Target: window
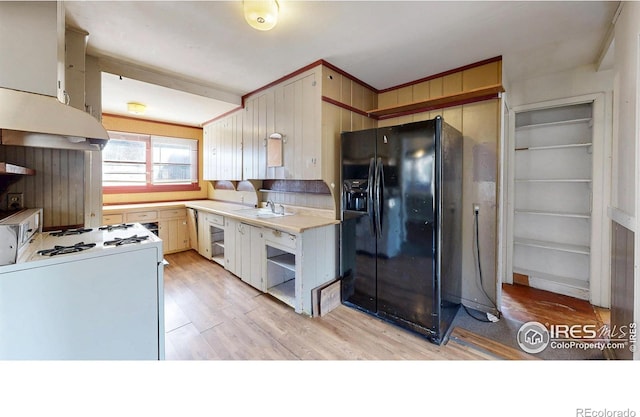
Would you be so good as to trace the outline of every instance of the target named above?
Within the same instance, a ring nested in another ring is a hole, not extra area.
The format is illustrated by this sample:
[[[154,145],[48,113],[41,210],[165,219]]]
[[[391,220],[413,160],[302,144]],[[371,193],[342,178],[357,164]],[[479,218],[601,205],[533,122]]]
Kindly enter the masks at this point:
[[[116,192],[176,191],[198,189],[197,164],[198,140],[145,135],[117,132],[109,132],[110,140],[102,151],[103,163],[103,185],[105,193]]]

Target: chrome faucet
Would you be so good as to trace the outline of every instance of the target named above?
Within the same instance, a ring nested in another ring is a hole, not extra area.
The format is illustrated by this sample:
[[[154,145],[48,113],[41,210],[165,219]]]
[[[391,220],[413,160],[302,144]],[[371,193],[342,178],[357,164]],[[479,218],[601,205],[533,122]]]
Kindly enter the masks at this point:
[[[266,205],[266,207],[270,207],[271,208],[271,212],[275,214],[280,214],[284,215],[285,211],[285,209],[283,205],[282,204],[278,204],[279,208],[280,206],[280,211],[276,211],[276,204],[271,200],[267,200]]]
[[[272,214],[273,213],[275,213],[275,206],[273,202],[274,201],[268,200],[267,199],[266,206],[267,207],[271,207]]]

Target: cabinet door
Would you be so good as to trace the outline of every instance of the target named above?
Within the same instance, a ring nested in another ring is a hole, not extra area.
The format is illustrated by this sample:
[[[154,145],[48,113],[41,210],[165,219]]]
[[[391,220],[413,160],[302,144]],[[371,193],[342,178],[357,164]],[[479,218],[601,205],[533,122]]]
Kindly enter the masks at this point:
[[[291,82],[276,90],[276,132],[284,134],[283,155],[284,166],[277,178],[294,179],[321,179],[321,156],[322,146],[320,138],[320,99],[315,72],[302,78]]]
[[[251,257],[249,277],[248,283],[259,290],[264,291],[266,290],[263,277],[263,266],[266,257],[265,252],[265,248],[262,228],[253,226],[251,228],[251,244],[250,249]]]
[[[212,123],[204,126],[203,131],[203,179],[208,180],[216,180],[218,176],[218,146],[216,142],[216,137],[215,130],[220,128],[217,123]]]
[[[237,231],[239,223],[238,221],[231,219],[226,219],[224,236],[225,240],[225,269],[234,274],[238,276],[238,268],[236,260],[237,254],[237,243],[236,245],[237,237]]]
[[[163,242],[163,253],[169,253],[175,251],[178,245],[177,226],[177,220],[173,219],[171,220],[163,220],[158,222],[158,235]]]
[[[299,96],[299,104],[296,102],[296,108],[299,108],[299,112],[295,116],[296,129],[300,132],[301,141],[296,141],[296,156],[300,154],[300,159],[303,163],[302,170],[295,173],[297,178],[308,179],[322,179],[321,164],[322,142],[321,144],[320,106],[321,102],[320,89],[317,85],[316,78],[316,74],[313,73],[299,81],[301,85],[300,92],[296,91],[296,96]],[[298,151],[300,144],[302,149]]]
[[[207,259],[211,259],[211,237],[209,227],[209,223],[206,218],[206,213],[199,211],[198,214],[198,252]]]
[[[186,219],[175,219],[176,225],[176,237],[177,235],[175,251],[180,251],[184,250],[189,249],[189,231],[188,224]]]
[[[243,179],[265,179],[267,174],[266,169],[266,140],[267,136],[274,132],[274,90],[269,90],[258,96],[248,99],[245,107],[245,111],[243,119]]]
[[[240,271],[239,275],[242,280],[243,281],[250,284],[251,274],[251,232],[252,226],[244,223],[240,223],[238,229],[236,248],[240,247],[241,249],[236,256],[236,261],[240,263]],[[239,259],[237,258],[239,253]]]
[[[241,177],[245,180],[256,178],[257,152],[255,141],[256,134],[255,130],[257,126],[254,122],[256,111],[257,98],[248,98],[245,104],[243,119],[242,140],[242,157],[243,161],[242,168],[243,172]]]

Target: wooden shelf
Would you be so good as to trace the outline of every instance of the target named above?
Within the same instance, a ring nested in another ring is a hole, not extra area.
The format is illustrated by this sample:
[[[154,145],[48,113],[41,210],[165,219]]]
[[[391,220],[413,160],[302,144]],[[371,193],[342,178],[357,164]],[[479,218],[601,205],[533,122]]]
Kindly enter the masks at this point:
[[[561,251],[585,255],[589,255],[590,251],[589,247],[580,245],[566,244],[562,243],[521,238],[514,238],[514,244],[519,245]]]
[[[267,257],[267,262],[269,262],[289,270],[295,272],[295,254],[286,253],[284,254],[268,258]]]
[[[268,293],[291,307],[295,307],[295,279],[291,279],[280,284],[272,287],[267,290]]]
[[[550,150],[565,149],[576,148],[587,147],[592,146],[592,143],[580,143],[576,144],[553,145],[545,146],[538,146],[530,147],[516,148],[515,151],[536,150]]]
[[[444,107],[447,105],[455,105],[471,99],[484,97],[500,93],[505,91],[501,83],[489,86],[471,90],[464,92],[409,103],[385,108],[374,109],[367,112],[369,116],[378,117],[391,115],[404,112],[423,109],[433,107]]]
[[[556,283],[564,284],[568,286],[585,290],[589,290],[589,285],[588,278],[584,280],[576,278],[560,276],[532,270],[522,268],[514,267],[512,272],[519,274],[542,279]]]
[[[525,130],[531,128],[543,127],[550,126],[558,126],[570,124],[575,124],[589,122],[593,119],[590,118],[582,118],[578,119],[573,119],[553,122],[541,123],[519,126],[515,128],[516,131],[521,130]]]
[[[223,266],[225,265],[224,256],[224,254],[217,254],[219,255],[214,255],[211,260]]]
[[[590,179],[516,179],[515,182],[526,183],[590,183],[593,181]]]
[[[213,245],[215,245],[223,249],[224,249],[225,245],[224,247],[224,241],[215,241],[214,240]]]
[[[554,211],[534,210],[530,210],[516,209],[515,212],[517,214],[528,214],[532,215],[553,216],[561,217],[576,218],[588,219],[592,216],[588,213],[578,213],[562,212]]]
[[[0,175],[35,175],[35,170],[4,162],[0,162]]]

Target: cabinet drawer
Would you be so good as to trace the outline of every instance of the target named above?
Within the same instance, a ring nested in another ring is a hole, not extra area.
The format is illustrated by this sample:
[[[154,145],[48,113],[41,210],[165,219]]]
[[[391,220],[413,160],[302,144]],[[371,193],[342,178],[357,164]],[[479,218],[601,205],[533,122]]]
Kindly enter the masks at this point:
[[[206,213],[206,217],[209,222],[215,224],[222,226],[224,226],[224,217],[220,215],[211,213]]]
[[[265,228],[263,234],[266,241],[270,241],[291,249],[296,249],[296,243],[297,235],[291,234],[277,230]]]
[[[102,224],[105,225],[113,225],[122,224],[123,222],[123,214],[108,214],[102,216]]]
[[[178,218],[178,219],[187,217],[186,216],[186,209],[184,208],[176,208],[178,209],[173,209],[163,210],[159,211],[159,215],[160,219],[171,219]]]
[[[126,213],[126,222],[144,222],[153,221],[157,219],[157,211],[145,211],[143,212],[138,212]]]

